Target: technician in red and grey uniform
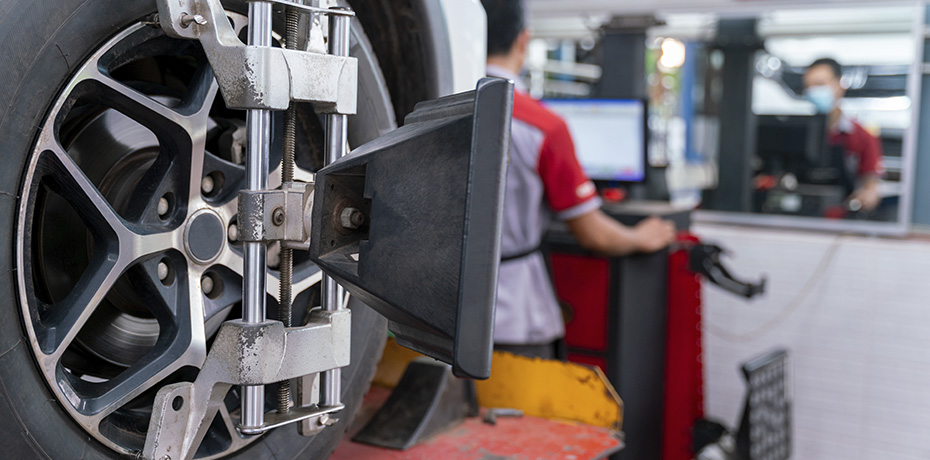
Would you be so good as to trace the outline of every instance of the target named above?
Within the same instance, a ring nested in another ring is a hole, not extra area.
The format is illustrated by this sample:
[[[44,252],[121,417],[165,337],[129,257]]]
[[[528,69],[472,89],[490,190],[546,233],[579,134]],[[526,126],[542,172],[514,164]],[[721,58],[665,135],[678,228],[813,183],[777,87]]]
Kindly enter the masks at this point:
[[[843,113],[839,107],[839,102],[845,95],[846,90],[841,83],[842,67],[835,59],[823,58],[815,61],[807,68],[803,80],[806,96],[815,106],[818,112],[828,116],[828,138],[831,146],[843,147],[847,169],[856,174],[857,182],[854,190],[848,199],[860,203],[863,211],[871,211],[880,204],[881,198],[877,187],[884,172],[883,157],[880,141],[852,119]]]
[[[623,226],[600,211],[600,201],[595,187],[579,165],[567,126],[561,118],[527,95],[517,75],[524,63],[529,37],[524,21],[524,10],[521,0],[482,0],[488,15],[488,75],[512,79],[516,85],[511,133],[512,138],[505,202],[494,338],[496,348],[524,355],[552,359],[557,357],[557,343],[564,335],[563,319],[539,246],[552,219],[563,220],[582,246],[605,254],[620,255],[641,251],[650,252],[664,248],[675,239],[673,223],[653,217],[634,227]]]

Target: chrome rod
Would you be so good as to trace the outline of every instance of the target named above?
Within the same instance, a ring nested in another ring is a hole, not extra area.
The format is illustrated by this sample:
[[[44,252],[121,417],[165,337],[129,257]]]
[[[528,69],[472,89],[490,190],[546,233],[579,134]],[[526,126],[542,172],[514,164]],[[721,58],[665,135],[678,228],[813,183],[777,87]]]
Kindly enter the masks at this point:
[[[321,402],[324,406],[337,405],[341,404],[341,369],[332,369],[321,374],[320,384]],[[323,276],[321,287],[323,291],[322,305],[325,310],[337,310],[344,307],[343,302],[344,298],[344,290],[337,282],[328,276]]]
[[[269,110],[248,110],[247,115],[247,141],[246,190],[264,190],[268,184],[271,135],[271,115]],[[243,293],[243,321],[250,323],[256,323],[264,321],[266,317],[265,301],[266,293],[266,246],[259,242],[245,242],[244,248]],[[248,41],[250,45],[271,47],[272,31],[272,4],[267,2],[254,1],[249,3],[249,22]],[[242,386],[241,413],[241,424],[244,429],[255,429],[264,425],[264,386]]]
[[[328,165],[345,155],[347,146],[347,115],[335,114],[326,115],[326,138],[324,163]],[[336,15],[329,15],[329,54],[336,56],[348,56],[350,41],[350,16]],[[324,372],[321,376],[321,404],[328,406],[333,406],[341,404],[341,368]],[[333,311],[343,308],[344,293],[341,286],[328,276],[324,276],[322,286],[322,308],[327,311]],[[333,8],[338,11],[344,8]]]

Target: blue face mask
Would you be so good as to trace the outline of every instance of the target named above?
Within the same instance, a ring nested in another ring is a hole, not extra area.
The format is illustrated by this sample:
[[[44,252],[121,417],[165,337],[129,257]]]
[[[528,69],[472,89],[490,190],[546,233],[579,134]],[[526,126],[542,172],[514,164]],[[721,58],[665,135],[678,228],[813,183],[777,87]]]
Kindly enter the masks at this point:
[[[823,114],[827,114],[833,110],[835,103],[834,92],[832,87],[825,85],[820,86],[814,86],[807,89],[805,95],[808,100],[814,104],[818,113]]]

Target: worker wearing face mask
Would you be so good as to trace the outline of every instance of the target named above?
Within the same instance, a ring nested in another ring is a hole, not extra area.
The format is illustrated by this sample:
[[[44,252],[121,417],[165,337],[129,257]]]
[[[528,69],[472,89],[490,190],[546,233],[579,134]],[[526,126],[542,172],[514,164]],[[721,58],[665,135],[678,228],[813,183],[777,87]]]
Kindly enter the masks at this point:
[[[829,145],[843,148],[845,161],[856,174],[857,179],[856,188],[849,197],[849,203],[858,203],[863,211],[870,211],[875,209],[881,201],[878,186],[884,170],[883,157],[880,141],[855,121],[843,113],[839,107],[839,101],[845,94],[845,88],[841,85],[842,68],[838,62],[829,58],[823,58],[815,61],[808,67],[803,78],[806,96],[815,106],[818,112],[827,116]]]

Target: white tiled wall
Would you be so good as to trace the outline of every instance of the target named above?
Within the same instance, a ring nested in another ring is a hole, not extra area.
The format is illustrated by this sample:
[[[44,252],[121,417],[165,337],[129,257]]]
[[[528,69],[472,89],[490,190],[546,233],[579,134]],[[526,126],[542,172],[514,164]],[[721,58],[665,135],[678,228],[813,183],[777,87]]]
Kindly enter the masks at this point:
[[[738,425],[745,386],[738,369],[741,363],[776,347],[788,348],[791,362],[795,450],[792,458],[800,460],[930,460],[930,241],[884,239],[702,224],[693,229],[706,242],[716,242],[733,251],[727,261],[737,275],[753,277],[763,273],[769,278],[766,295],[748,302],[705,282],[703,288],[705,388],[707,414],[734,428]]]

